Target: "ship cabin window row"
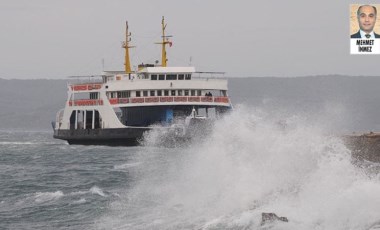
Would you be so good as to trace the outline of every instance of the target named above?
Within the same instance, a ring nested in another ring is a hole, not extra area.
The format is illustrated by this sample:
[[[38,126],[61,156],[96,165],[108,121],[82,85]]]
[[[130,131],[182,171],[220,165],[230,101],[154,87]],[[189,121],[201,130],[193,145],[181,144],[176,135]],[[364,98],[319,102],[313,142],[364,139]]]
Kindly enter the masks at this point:
[[[151,80],[191,80],[191,74],[152,74],[151,76]]]
[[[129,91],[117,91],[113,92],[107,92],[107,97],[110,98],[127,98],[131,97],[131,92]]]
[[[110,98],[120,98],[141,97],[154,97],[159,96],[157,97],[166,96],[221,96],[226,97],[227,95],[227,91],[225,90],[193,90],[189,89],[177,90],[171,90],[167,89],[169,90],[148,90],[126,91],[121,91],[107,92],[107,97]],[[98,94],[94,98],[94,99],[98,99]]]
[[[99,93],[97,92],[77,92],[79,93],[75,93],[71,94],[70,100],[81,100],[86,99],[84,100],[91,99],[99,99],[100,97],[99,98]]]
[[[202,90],[152,90],[148,91],[135,91],[135,96],[138,97],[152,97],[159,96],[157,97],[164,96],[202,96]]]
[[[227,90],[205,90],[183,89],[176,90],[172,89],[165,89],[163,90],[136,90],[114,91],[106,92],[107,98],[111,99],[112,98],[119,98],[142,97],[147,97],[176,96],[217,96],[227,97]],[[87,99],[96,100],[100,99],[99,92],[80,92],[78,93],[73,93],[70,98],[70,100],[80,100]]]

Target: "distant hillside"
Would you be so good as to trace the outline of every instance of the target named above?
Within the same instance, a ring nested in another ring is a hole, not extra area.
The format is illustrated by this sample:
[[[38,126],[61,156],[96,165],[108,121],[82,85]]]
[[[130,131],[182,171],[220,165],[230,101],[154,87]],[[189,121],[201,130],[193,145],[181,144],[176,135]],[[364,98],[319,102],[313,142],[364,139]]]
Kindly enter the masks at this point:
[[[260,78],[229,78],[230,95],[234,105],[244,104],[250,107],[262,109],[278,115],[291,116],[292,114],[301,115],[312,122],[319,119],[326,119],[326,122],[331,122],[336,129],[346,131],[357,131],[380,130],[380,77],[355,77],[333,76],[318,76],[314,77],[286,78],[274,78],[270,77]],[[45,130],[51,129],[50,122],[55,119],[56,112],[63,107],[67,96],[67,80],[10,80],[0,79],[0,129]]]
[[[43,130],[50,129],[51,125],[50,123],[55,117],[56,112],[63,107],[67,96],[67,80],[8,80],[0,79],[0,129],[10,129]]]
[[[279,114],[283,113],[290,117],[293,114],[302,115],[311,122],[330,122],[331,127],[336,130],[345,132],[350,131],[369,131],[380,130],[380,77],[358,77],[336,76],[314,76],[312,77],[282,78],[264,77],[266,78],[244,78],[230,79],[229,83],[230,95],[234,103],[241,103],[246,104]]]

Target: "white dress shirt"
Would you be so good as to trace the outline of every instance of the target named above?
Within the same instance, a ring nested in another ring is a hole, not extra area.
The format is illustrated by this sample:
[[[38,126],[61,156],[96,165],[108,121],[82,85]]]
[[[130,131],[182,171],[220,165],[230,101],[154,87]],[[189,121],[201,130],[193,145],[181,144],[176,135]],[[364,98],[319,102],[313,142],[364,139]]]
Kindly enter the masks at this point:
[[[367,39],[375,39],[375,36],[373,31],[370,32],[372,33],[367,33],[361,30],[360,29],[360,34],[362,39],[366,39],[368,38],[364,35],[369,34],[372,36]]]

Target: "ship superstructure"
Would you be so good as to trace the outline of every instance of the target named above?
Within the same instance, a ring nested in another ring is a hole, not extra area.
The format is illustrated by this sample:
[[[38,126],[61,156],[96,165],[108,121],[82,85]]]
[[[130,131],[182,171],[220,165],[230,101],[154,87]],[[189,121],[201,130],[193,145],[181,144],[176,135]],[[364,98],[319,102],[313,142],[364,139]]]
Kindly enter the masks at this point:
[[[97,78],[93,77],[89,81],[68,84],[68,97],[64,108],[57,113],[56,120],[54,124],[54,137],[65,140],[72,144],[136,145],[145,132],[155,129],[164,129],[174,127],[183,127],[183,134],[191,123],[187,120],[206,120],[215,119],[231,109],[231,104],[228,95],[227,80],[215,77],[215,73],[204,73],[196,72],[194,67],[167,67],[166,45],[171,45],[170,37],[165,35],[166,24],[162,18],[162,42],[158,43],[162,46],[162,57],[161,64],[140,64],[137,71],[132,71],[129,57],[130,41],[130,33],[126,24],[126,39],[122,46],[125,50],[125,70],[118,72],[105,72]]]

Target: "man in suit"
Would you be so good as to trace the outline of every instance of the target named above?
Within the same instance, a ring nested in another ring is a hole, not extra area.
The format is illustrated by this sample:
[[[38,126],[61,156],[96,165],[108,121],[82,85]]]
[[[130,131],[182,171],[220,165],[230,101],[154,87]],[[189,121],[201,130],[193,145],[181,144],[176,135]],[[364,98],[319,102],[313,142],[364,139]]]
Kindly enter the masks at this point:
[[[357,16],[360,29],[357,33],[351,35],[351,38],[358,38],[369,39],[380,38],[379,34],[374,33],[373,29],[375,25],[377,16],[377,11],[376,7],[369,5],[363,5],[358,8],[357,12]]]

